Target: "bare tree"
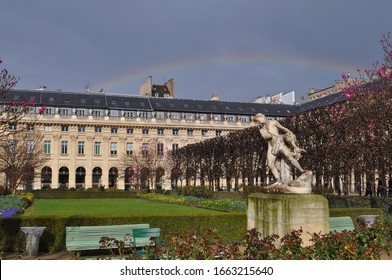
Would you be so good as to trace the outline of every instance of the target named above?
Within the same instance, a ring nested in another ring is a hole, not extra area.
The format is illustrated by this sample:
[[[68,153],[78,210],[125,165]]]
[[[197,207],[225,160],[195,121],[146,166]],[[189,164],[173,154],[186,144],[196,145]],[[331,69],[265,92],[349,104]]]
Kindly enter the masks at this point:
[[[0,172],[4,173],[6,181],[5,188],[5,192],[8,193],[14,194],[19,187],[23,185],[28,181],[32,182],[36,175],[36,170],[38,170],[47,159],[46,155],[43,153],[42,144],[42,135],[36,131],[25,131],[15,133],[9,133],[6,139],[3,139],[0,143]]]
[[[122,154],[121,159],[121,164],[124,170],[127,170],[131,178],[126,178],[126,181],[131,181],[135,187],[143,187],[146,185],[150,186],[154,191],[158,185],[161,185],[163,180],[171,175],[171,171],[175,166],[175,160],[173,154],[169,149],[165,149],[163,142],[161,142],[156,137],[147,142],[143,143],[139,150],[132,155]]]

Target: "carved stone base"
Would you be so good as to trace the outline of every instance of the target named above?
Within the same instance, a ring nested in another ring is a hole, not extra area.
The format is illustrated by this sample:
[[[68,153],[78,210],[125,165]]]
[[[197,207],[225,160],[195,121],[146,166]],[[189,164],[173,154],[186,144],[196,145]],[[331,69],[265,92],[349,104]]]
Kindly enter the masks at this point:
[[[329,230],[329,209],[327,199],[320,195],[284,194],[274,194],[256,193],[248,196],[247,207],[247,226],[248,230],[256,228],[263,238],[276,233],[280,238],[294,230],[303,229],[302,240],[305,246],[310,245],[311,233],[319,233],[326,234]]]
[[[311,185],[312,183],[312,172],[310,171],[305,171],[303,174],[294,180],[287,183],[275,183],[264,188],[263,190],[268,193],[284,193],[305,194],[310,194],[312,191]]]

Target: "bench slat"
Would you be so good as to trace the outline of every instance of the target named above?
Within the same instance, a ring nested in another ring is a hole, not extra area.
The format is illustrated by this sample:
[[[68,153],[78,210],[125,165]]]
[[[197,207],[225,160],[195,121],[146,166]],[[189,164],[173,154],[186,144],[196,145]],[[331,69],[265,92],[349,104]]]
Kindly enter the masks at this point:
[[[159,238],[160,236],[160,228],[141,228],[137,229],[133,229],[133,240],[134,238],[133,246],[136,247],[143,247],[150,244],[150,238],[154,237],[155,238]],[[143,249],[137,251],[139,255],[144,255]]]
[[[66,227],[66,243],[67,251],[92,250],[96,250],[101,248],[99,242],[102,237],[107,236],[105,237],[115,238],[119,240],[124,240],[126,235],[130,235],[130,241],[133,242],[132,233],[133,235],[132,229],[137,228],[148,228],[150,224],[132,224],[128,225],[123,225],[101,226],[90,226],[70,227]]]
[[[344,230],[351,231],[349,230],[354,230],[355,228],[354,224],[351,218],[351,217],[346,216],[348,217],[330,217],[329,220],[330,231],[332,231],[336,230],[337,232],[341,232]]]

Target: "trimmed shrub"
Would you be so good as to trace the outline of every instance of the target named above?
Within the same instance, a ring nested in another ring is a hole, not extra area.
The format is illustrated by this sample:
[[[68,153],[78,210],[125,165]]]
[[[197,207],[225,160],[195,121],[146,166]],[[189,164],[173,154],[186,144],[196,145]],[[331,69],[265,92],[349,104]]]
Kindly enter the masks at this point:
[[[85,199],[92,198],[90,199],[97,198],[136,198],[138,194],[138,190],[123,191],[125,190],[109,190],[105,189],[105,191],[101,191],[98,189],[76,189],[72,190],[52,189],[48,189],[46,190],[34,190],[33,193],[36,199]]]
[[[183,187],[176,187],[177,195],[182,196],[193,196],[201,198],[212,198],[214,192],[209,187],[205,186],[187,186]]]
[[[234,242],[241,241],[246,231],[247,223],[246,214],[242,213],[221,213],[217,212],[216,214],[202,215],[162,216],[140,216],[102,217],[87,216],[55,217],[51,216],[45,217],[20,217],[0,218],[1,225],[0,232],[0,251],[20,251],[24,247],[19,244],[25,244],[25,239],[24,234],[20,232],[20,227],[29,226],[34,226],[47,227],[40,239],[40,252],[52,252],[66,250],[65,237],[65,228],[68,226],[83,226],[125,224],[133,224],[148,223],[152,227],[160,227],[162,236],[176,232],[185,233],[190,229],[195,229],[201,231],[216,228],[219,232],[219,237],[225,242]]]

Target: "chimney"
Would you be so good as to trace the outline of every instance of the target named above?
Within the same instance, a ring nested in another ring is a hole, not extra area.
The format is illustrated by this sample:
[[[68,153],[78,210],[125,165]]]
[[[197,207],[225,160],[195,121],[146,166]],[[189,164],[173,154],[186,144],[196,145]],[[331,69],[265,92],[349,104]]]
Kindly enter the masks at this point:
[[[212,94],[211,99],[211,101],[219,101],[219,97],[218,94]]]

